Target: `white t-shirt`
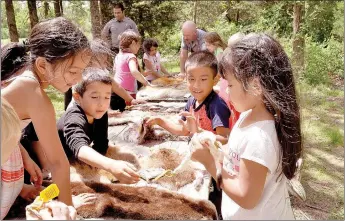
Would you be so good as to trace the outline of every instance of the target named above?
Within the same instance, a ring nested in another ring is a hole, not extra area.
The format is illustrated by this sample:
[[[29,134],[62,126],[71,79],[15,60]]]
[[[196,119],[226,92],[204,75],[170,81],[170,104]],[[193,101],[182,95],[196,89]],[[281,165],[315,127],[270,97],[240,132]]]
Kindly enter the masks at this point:
[[[239,126],[243,120],[251,111],[250,110],[241,114],[239,119],[234,126],[231,132],[226,152],[230,159],[224,158],[223,162],[223,166],[226,171],[233,175],[238,175],[240,168],[240,158],[250,160],[260,164],[268,168],[268,172],[262,195],[260,200],[256,207],[250,210],[242,208],[236,203],[223,191],[222,204],[222,215],[224,220],[238,220],[242,219],[263,220],[261,219],[269,220],[280,219],[287,220],[295,219],[292,210],[287,188],[287,179],[283,173],[279,178],[281,168],[280,155],[280,146],[275,128],[275,124],[273,120],[260,121],[239,129]]]
[[[151,56],[146,53],[144,53],[143,59],[145,59],[149,61],[154,69],[155,70],[150,70],[151,71],[155,71],[159,73],[160,73],[161,68],[160,63],[160,55],[158,51],[155,56]],[[151,81],[152,80],[156,79],[157,78],[153,75],[150,75],[146,76],[146,79]],[[149,71],[149,70],[145,65],[145,70],[148,71]]]

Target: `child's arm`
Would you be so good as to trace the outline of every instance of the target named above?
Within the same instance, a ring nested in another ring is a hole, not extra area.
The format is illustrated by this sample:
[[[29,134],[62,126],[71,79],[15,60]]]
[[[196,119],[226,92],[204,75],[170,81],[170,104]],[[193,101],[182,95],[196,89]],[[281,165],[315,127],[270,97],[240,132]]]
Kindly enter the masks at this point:
[[[162,77],[162,75],[157,72],[150,61],[146,59],[143,59],[145,64],[146,69],[151,71],[150,74],[151,74],[158,78]]]
[[[125,161],[115,160],[112,159],[104,156],[99,153],[90,147],[88,146],[82,146],[79,150],[78,155],[78,159],[94,167],[100,168],[105,170],[111,173],[122,183],[130,184],[138,182],[140,178],[138,174],[136,172],[135,173],[136,169],[131,163]]]
[[[60,191],[58,199],[68,205],[72,205],[72,197],[70,183],[70,174],[69,163],[62,146],[57,132],[54,107],[45,92],[41,88],[36,88],[34,92],[29,96],[31,96],[30,103],[27,103],[26,106],[27,107],[38,137],[48,161],[52,175],[53,182],[56,183]]]
[[[152,126],[154,125],[158,125],[166,130],[172,134],[182,136],[187,136],[189,135],[189,131],[186,126],[186,123],[184,122],[180,119],[178,124],[177,122],[177,124],[173,122],[167,120],[161,117],[151,117],[144,120],[145,124]]]
[[[140,82],[145,86],[150,85],[150,84],[146,79],[139,71],[137,67],[137,62],[136,64],[135,58],[131,58],[129,61],[129,66],[131,74]]]
[[[170,74],[161,63],[160,68],[161,66],[161,70],[165,75],[169,76]]]
[[[126,101],[131,103],[134,98],[123,88],[117,83],[116,84],[115,80],[112,80],[112,91],[122,98]]]
[[[222,143],[222,144],[226,144],[228,142],[228,138],[230,133],[230,129],[225,127],[217,127],[216,130],[216,140]]]
[[[267,167],[253,161],[242,159],[240,161],[240,167],[241,169],[239,175],[236,177],[230,175],[222,168],[222,188],[226,194],[240,206],[245,209],[252,209],[258,204],[262,194],[264,187],[268,171]]]
[[[33,182],[36,187],[40,187],[42,184],[43,177],[42,172],[38,166],[31,158],[24,147],[19,143],[19,145],[21,153],[23,160],[24,167],[26,171],[30,174],[30,181]]]

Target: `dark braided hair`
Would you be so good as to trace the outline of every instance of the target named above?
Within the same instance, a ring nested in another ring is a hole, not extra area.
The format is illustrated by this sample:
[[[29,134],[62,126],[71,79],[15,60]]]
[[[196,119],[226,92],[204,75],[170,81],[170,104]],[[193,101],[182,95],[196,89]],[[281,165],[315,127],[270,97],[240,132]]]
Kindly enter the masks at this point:
[[[248,90],[248,82],[254,78],[258,78],[263,89],[264,102],[268,111],[275,117],[275,127],[281,147],[282,159],[282,171],[289,180],[295,175],[296,169],[296,162],[301,157],[302,151],[302,144],[300,118],[300,113],[296,95],[294,78],[290,62],[281,45],[273,38],[265,34],[252,34],[246,36],[238,42],[225,50],[220,61],[219,68],[220,73],[223,77],[228,74],[233,74],[238,81],[242,82],[244,89]]]

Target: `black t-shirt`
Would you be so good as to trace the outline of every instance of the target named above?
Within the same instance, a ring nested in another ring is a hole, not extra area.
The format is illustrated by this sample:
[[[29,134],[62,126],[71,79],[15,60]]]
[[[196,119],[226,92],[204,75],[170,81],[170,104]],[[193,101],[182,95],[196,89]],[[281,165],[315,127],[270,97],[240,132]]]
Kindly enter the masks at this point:
[[[86,115],[82,108],[77,104],[75,104],[65,112],[60,118],[57,123],[58,133],[66,154],[68,158],[72,158],[77,159],[79,151],[82,146],[89,146],[93,142],[92,148],[104,156],[108,148],[108,114],[106,113],[99,119],[94,119],[94,122],[91,124],[88,123]]]

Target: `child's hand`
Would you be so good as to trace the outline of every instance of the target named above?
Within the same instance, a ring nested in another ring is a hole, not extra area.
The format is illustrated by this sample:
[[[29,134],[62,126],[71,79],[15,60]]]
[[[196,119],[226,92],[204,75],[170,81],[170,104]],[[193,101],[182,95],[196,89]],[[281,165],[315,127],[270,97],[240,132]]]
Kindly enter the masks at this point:
[[[131,105],[135,105],[148,103],[146,102],[148,101],[138,99],[134,99],[131,101]]]
[[[207,165],[214,162],[214,159],[210,151],[210,148],[208,142],[199,142],[195,141],[193,142],[197,142],[192,145],[193,147],[191,151],[192,153],[191,157],[192,159],[201,163],[206,166]]]
[[[136,183],[140,180],[140,176],[137,174],[136,170],[137,170],[134,165],[125,161],[117,160],[112,160],[109,166],[109,172],[111,172],[120,182],[121,183],[129,184]]]
[[[189,112],[184,111],[179,114],[180,116],[184,116],[186,118],[186,122],[183,122],[183,126],[192,134],[199,132],[201,130],[198,127],[198,123],[196,118]]]
[[[61,202],[54,200],[45,204],[45,208],[39,212],[43,220],[75,220],[77,215],[76,209],[75,208],[71,206],[67,206],[67,205]]]
[[[77,195],[78,196],[72,195],[72,200],[74,208],[78,209],[79,207],[87,205],[94,204],[96,199],[97,198],[95,194],[91,193],[84,193]]]
[[[41,186],[37,187],[36,187],[32,185],[24,184],[22,189],[19,195],[24,199],[28,201],[33,201],[39,194],[39,193],[45,188]]]
[[[42,173],[41,169],[38,166],[29,156],[28,154],[27,157],[23,157],[23,162],[25,170],[29,173],[31,177],[30,176],[30,181],[33,182],[36,187],[38,187],[42,185],[43,176]]]
[[[151,126],[155,125],[159,125],[160,123],[160,118],[158,117],[146,117],[144,120],[144,125]]]

